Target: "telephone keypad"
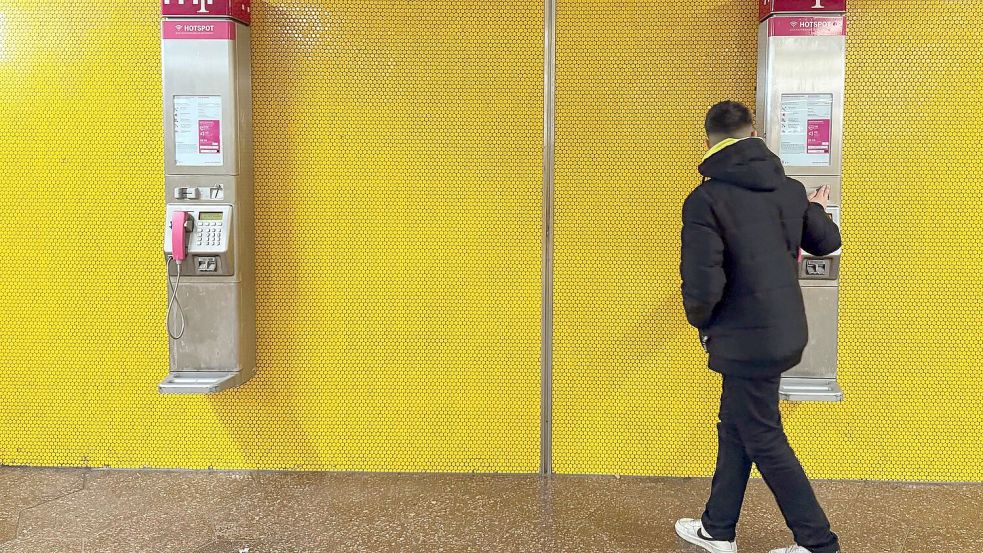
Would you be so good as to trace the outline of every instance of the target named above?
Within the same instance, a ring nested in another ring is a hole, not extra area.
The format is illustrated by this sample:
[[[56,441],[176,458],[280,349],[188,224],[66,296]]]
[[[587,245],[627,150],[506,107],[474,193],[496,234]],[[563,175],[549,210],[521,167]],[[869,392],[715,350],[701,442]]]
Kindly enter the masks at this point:
[[[198,221],[198,225],[195,231],[194,251],[215,251],[220,250],[223,242],[224,221]]]

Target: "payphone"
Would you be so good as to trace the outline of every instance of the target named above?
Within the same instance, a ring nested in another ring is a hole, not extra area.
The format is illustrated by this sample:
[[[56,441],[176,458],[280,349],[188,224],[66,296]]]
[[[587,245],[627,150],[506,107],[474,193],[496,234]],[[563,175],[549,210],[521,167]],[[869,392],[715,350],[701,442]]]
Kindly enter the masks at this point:
[[[255,369],[255,324],[253,248],[253,189],[250,69],[250,0],[161,0],[162,68],[164,113],[165,199],[164,253],[168,291],[166,324],[169,341],[169,374],[159,385],[160,393],[212,393],[236,386],[251,378]]]
[[[781,159],[787,175],[802,182],[810,192],[824,185],[830,188],[830,204],[826,213],[839,225],[840,220],[846,35],[846,0],[759,0],[760,23],[758,45],[757,115],[761,136]],[[817,257],[803,251],[799,261],[799,277],[805,303],[809,330],[809,341],[800,364],[783,375],[780,394],[783,399],[795,401],[841,401],[843,394],[837,382],[837,345],[840,254],[839,250],[828,256]]]

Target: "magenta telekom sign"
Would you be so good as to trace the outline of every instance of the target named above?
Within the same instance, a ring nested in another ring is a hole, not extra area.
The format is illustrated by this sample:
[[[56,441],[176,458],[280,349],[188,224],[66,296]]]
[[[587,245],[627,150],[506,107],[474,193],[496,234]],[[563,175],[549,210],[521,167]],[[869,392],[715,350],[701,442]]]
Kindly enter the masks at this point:
[[[251,0],[161,0],[161,13],[165,18],[176,17],[211,17],[232,18],[248,25],[251,20]]]
[[[759,4],[759,16],[762,21],[772,14],[783,13],[835,12],[846,12],[846,0],[758,0]]]

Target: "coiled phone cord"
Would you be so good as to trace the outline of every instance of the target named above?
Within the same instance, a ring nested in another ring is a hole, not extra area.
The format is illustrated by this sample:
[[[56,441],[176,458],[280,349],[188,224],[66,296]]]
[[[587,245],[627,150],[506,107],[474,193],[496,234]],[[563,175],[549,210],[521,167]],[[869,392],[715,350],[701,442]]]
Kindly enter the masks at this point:
[[[177,292],[179,288],[181,275],[181,263],[174,260],[174,256],[168,256],[166,262],[166,274],[169,292],[169,297],[166,318],[167,332],[171,339],[176,340],[181,339],[185,331],[186,325],[186,320],[184,311],[177,297]],[[172,331],[171,318],[172,309],[175,304],[179,312],[180,331],[176,333]],[[176,282],[172,282],[169,272],[171,261],[175,261],[176,269]]]

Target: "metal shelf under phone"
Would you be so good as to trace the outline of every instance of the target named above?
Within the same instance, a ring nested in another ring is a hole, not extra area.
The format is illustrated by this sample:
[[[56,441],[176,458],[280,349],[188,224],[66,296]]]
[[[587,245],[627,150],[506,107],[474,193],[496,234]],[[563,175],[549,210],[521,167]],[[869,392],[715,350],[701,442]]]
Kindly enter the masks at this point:
[[[244,381],[239,371],[217,372],[190,371],[186,372],[172,372],[157,386],[160,394],[193,394],[216,393],[238,386]]]
[[[836,379],[818,378],[796,378],[782,378],[779,391],[780,399],[787,401],[800,402],[838,402],[843,401],[844,394]]]

